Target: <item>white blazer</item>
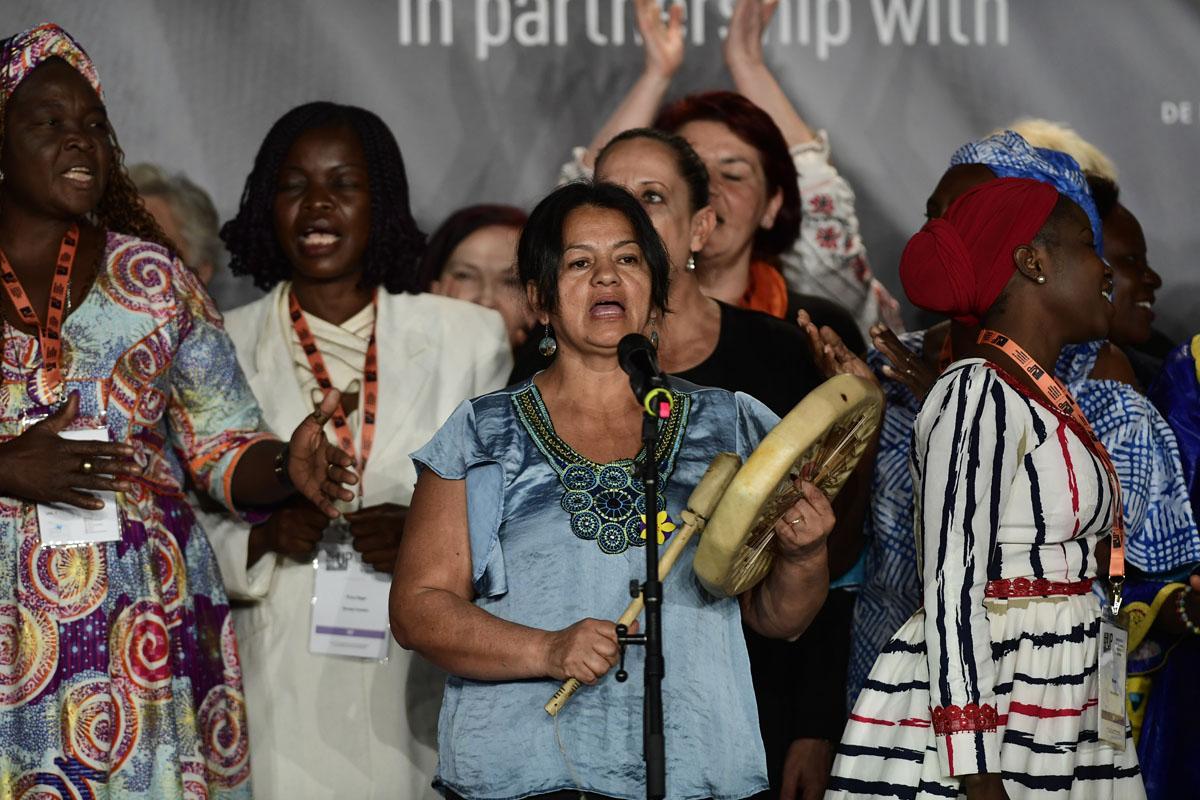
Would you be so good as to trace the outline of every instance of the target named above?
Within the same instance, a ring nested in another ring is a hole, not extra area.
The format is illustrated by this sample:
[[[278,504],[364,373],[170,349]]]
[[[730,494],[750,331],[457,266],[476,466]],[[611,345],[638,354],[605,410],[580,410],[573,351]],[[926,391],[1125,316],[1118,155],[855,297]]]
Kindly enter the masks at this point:
[[[386,664],[308,653],[314,566],[269,553],[248,571],[246,565],[249,526],[225,515],[202,514],[229,596],[249,603],[233,610],[245,685],[255,798],[438,798],[429,785],[436,770],[436,728],[445,677],[426,661],[392,643]],[[381,291],[377,308],[379,403],[375,442],[364,476],[364,507],[387,502],[409,505],[417,476],[408,454],[426,443],[461,401],[503,387],[513,363],[501,315],[479,306],[434,295],[391,295]],[[230,312],[224,322],[270,429],[284,438],[313,410],[295,375],[289,340],[291,322],[281,316],[280,285],[264,298]]]

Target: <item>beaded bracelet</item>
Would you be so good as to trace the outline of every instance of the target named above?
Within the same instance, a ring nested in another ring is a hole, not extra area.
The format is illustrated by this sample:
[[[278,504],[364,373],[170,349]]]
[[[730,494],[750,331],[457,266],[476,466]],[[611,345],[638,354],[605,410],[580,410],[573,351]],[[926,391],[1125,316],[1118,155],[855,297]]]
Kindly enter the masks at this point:
[[[1177,608],[1179,617],[1188,632],[1194,635],[1200,635],[1200,626],[1193,622],[1186,606],[1186,602],[1188,595],[1194,591],[1191,586],[1188,586],[1178,593],[1177,602]]]

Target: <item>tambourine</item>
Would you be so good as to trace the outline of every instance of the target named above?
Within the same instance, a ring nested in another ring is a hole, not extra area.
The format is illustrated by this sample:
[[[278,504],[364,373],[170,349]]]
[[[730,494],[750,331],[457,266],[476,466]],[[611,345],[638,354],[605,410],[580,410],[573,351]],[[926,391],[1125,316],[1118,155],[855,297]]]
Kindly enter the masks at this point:
[[[808,394],[758,445],[720,498],[696,551],[693,568],[701,584],[716,596],[736,596],[753,587],[770,571],[774,556],[771,546],[776,521],[801,497],[793,482],[807,465],[810,472],[808,479],[832,501],[846,482],[879,429],[883,407],[883,394],[873,383],[852,375],[836,375]]]
[[[761,442],[744,464],[736,453],[718,453],[709,466],[681,514],[681,525],[660,557],[660,576],[664,579],[695,534],[702,533],[693,564],[696,576],[707,590],[718,597],[735,596],[753,587],[769,573],[773,559],[774,525],[801,495],[793,483],[807,467],[808,479],[832,500],[844,485],[878,431],[883,409],[883,394],[872,382],[848,374],[832,377],[807,395]],[[544,707],[554,717],[582,684],[572,677],[565,682]],[[631,625],[641,612],[645,601],[639,594],[620,617],[618,624]]]

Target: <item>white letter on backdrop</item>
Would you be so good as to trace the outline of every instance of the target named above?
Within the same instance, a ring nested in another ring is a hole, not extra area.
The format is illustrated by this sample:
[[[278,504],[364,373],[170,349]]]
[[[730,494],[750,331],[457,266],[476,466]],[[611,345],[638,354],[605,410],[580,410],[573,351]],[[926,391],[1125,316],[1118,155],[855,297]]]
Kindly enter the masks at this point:
[[[981,45],[987,44],[987,6],[994,2],[996,9],[996,28],[995,43],[1006,47],[1008,43],[1008,5],[1007,0],[975,0],[975,32],[976,44]]]
[[[478,60],[486,60],[490,49],[508,42],[511,32],[511,11],[509,5],[509,0],[476,0],[476,55]],[[488,10],[493,7],[497,8],[497,30],[493,32],[490,27],[489,22],[490,14]]]
[[[599,0],[587,0],[586,11],[586,34],[589,41],[593,44],[600,46],[607,45],[608,41],[600,29],[599,16]]]
[[[818,0],[816,19],[817,38],[816,45],[816,53],[819,60],[824,60],[828,58],[830,47],[842,46],[848,41],[851,30],[851,21],[849,0]],[[836,32],[830,26],[830,17],[829,4],[836,2],[838,7],[838,24]]]
[[[518,13],[514,25],[514,38],[521,46],[541,46],[548,45],[550,41],[550,17],[549,0],[516,0],[517,7],[523,7],[532,4],[536,7],[529,11]]]
[[[962,29],[962,0],[949,0],[950,4],[949,9],[949,32],[950,38],[955,44],[963,46],[970,45],[971,41],[967,35]]]
[[[917,32],[925,5],[924,0],[887,0],[886,12],[883,7],[884,0],[872,0],[872,9],[880,44],[890,45],[893,41],[897,24],[899,25],[901,41],[910,46],[915,43]]]

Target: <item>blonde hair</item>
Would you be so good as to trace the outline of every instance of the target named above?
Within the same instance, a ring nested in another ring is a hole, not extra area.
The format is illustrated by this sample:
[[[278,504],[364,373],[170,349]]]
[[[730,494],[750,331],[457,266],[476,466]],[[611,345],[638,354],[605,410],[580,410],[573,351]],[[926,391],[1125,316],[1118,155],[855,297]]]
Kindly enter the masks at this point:
[[[1003,129],[996,131],[1011,130],[1022,136],[1032,146],[1064,152],[1075,159],[1084,173],[1097,176],[1117,183],[1117,172],[1114,162],[1100,149],[1086,140],[1068,125],[1040,118],[1023,118],[1017,120]]]

